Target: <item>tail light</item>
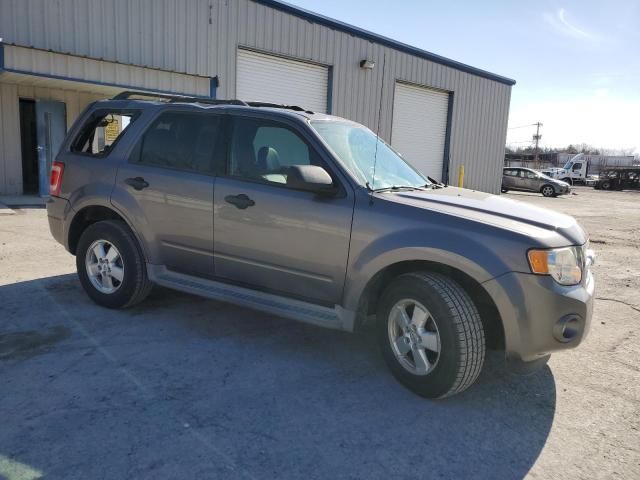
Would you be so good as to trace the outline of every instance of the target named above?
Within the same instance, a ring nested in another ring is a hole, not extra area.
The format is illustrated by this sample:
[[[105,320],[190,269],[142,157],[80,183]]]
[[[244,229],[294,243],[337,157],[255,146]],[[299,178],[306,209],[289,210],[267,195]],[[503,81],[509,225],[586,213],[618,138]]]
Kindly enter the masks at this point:
[[[50,176],[50,195],[55,196],[59,196],[60,192],[61,186],[64,170],[64,163],[56,161],[54,161],[51,169]]]

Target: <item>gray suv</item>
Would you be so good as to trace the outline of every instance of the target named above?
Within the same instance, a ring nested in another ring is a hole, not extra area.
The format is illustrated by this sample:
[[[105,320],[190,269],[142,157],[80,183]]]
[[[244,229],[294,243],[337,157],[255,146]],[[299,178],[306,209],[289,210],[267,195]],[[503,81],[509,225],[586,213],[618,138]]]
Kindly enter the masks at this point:
[[[382,354],[395,378],[415,392],[429,398],[446,397],[468,388],[480,374],[487,348],[500,349],[514,366],[535,367],[545,363],[551,352],[576,347],[586,335],[591,320],[594,283],[590,268],[593,259],[584,230],[571,217],[488,194],[447,186],[427,180],[365,126],[343,119],[288,106],[236,101],[209,101],[176,97],[145,98],[127,93],[90,105],[70,131],[53,166],[48,214],[51,233],[76,259],[79,280],[92,300],[107,308],[127,308],[143,300],[154,284],[325,327],[351,331],[375,327]]]

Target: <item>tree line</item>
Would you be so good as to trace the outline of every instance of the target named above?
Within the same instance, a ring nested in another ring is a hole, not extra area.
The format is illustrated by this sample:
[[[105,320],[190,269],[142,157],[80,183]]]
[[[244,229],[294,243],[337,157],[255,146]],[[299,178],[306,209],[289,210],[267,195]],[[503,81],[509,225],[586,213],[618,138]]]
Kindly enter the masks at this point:
[[[589,155],[629,156],[635,156],[636,158],[640,158],[640,153],[634,153],[634,148],[626,149],[618,149],[596,148],[585,143],[579,144],[570,144],[564,148],[541,147],[538,148],[538,154],[561,153],[575,154],[582,153]],[[515,147],[507,146],[505,152],[511,154],[534,154],[535,150],[532,145]]]

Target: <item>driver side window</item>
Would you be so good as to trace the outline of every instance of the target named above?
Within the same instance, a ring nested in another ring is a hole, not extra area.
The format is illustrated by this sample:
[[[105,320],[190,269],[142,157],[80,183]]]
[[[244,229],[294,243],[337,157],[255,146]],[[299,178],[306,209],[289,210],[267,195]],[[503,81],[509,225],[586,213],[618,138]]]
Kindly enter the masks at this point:
[[[257,181],[282,185],[287,185],[288,168],[295,165],[321,165],[321,161],[313,149],[293,130],[287,126],[263,119],[245,118],[235,118],[230,146],[230,159],[229,172],[231,176]]]

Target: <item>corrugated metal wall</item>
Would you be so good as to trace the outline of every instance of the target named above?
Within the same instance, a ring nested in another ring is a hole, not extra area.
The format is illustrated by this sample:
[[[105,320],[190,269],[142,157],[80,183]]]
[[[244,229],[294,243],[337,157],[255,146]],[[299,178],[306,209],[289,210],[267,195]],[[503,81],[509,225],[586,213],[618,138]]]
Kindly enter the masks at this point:
[[[66,78],[74,78],[89,82],[114,85],[120,85],[124,87],[148,89],[203,96],[209,96],[210,90],[210,78],[122,64],[63,54],[37,49],[6,45],[4,49],[5,68],[45,75]]]
[[[375,129],[382,80],[383,59],[386,55],[381,133],[387,141],[391,134],[394,82],[400,80],[454,92],[451,132],[450,159],[451,178],[455,178],[458,166],[465,165],[465,186],[497,193],[500,187],[511,86],[470,74],[375,43],[248,0],[143,0],[132,2],[125,0],[0,0],[0,34],[7,42],[132,64],[207,76],[219,76],[218,98],[235,97],[237,46],[243,46],[333,66],[332,113],[349,118]],[[374,70],[361,70],[358,63],[365,58],[376,61]]]

